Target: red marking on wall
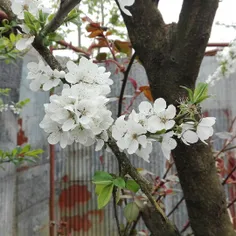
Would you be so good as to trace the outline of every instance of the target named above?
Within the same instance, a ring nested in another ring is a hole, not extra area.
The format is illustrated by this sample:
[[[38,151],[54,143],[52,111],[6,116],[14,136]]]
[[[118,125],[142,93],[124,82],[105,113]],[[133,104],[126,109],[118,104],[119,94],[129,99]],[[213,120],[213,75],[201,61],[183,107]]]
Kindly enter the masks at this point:
[[[68,175],[65,175],[62,177],[62,181],[65,182],[69,182],[69,176]]]
[[[61,193],[59,197],[59,206],[61,209],[70,208],[74,207],[76,203],[84,204],[85,203],[90,200],[91,196],[91,193],[88,191],[87,186],[83,185],[73,185],[63,190]]]
[[[71,233],[72,228],[75,231],[80,232],[78,231],[88,232],[90,229],[94,224],[98,224],[102,222],[104,217],[104,213],[103,210],[92,210],[88,212],[82,216],[76,215],[77,216],[68,217],[66,220],[68,224],[69,233]]]
[[[28,142],[28,138],[26,137],[24,132],[22,128],[22,119],[20,119],[22,118],[18,119],[19,131],[18,129],[17,138],[17,145],[21,146],[23,144]]]
[[[104,159],[102,155],[99,157],[99,159],[101,164],[104,165]]]

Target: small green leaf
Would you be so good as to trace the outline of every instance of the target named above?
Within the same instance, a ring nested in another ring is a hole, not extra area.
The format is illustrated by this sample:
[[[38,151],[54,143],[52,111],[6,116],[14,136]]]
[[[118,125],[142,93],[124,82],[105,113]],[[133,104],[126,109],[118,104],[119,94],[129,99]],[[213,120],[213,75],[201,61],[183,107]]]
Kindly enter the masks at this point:
[[[96,171],[94,176],[93,177],[93,183],[97,184],[95,185],[100,184],[104,184],[102,185],[107,184],[105,185],[110,184],[113,182],[113,178],[109,173],[102,171]]]
[[[28,144],[26,145],[21,149],[20,154],[27,152],[30,150],[30,145]]]
[[[100,209],[104,207],[106,205],[107,205],[111,198],[114,185],[112,184],[108,184],[110,185],[106,185],[102,190],[98,197],[98,208]]]
[[[140,186],[133,180],[127,180],[126,183],[126,188],[131,191],[136,193],[140,188]]]
[[[185,89],[186,91],[187,89],[189,99],[192,103],[193,101],[193,91],[190,89],[184,86],[180,86],[180,87]]]
[[[204,100],[203,97],[205,97],[205,100],[208,93],[208,84],[206,83],[198,83],[197,86],[194,91],[193,99],[194,103],[201,103],[198,101],[202,101]]]
[[[134,202],[130,202],[132,203],[128,203],[125,208],[124,211],[124,215],[128,222],[132,222],[136,220],[139,214],[139,210],[140,211],[136,203]]]
[[[96,184],[95,191],[95,192],[98,196],[106,185],[107,187],[107,184]]]
[[[16,40],[15,34],[13,33],[10,34],[10,39],[13,44]]]
[[[29,151],[25,153],[25,156],[34,157],[38,158],[38,155],[43,153],[44,151],[41,149],[37,149],[35,150]]]
[[[126,186],[124,179],[120,177],[116,178],[113,182],[114,185],[120,188],[125,188],[125,184]]]

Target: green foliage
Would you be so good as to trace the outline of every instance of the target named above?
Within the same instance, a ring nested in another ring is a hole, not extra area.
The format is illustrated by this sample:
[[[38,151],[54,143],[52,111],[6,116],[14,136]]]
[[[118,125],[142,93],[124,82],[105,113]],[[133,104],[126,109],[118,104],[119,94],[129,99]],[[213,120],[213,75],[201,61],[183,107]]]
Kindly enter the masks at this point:
[[[16,107],[21,109],[25,106],[30,102],[30,99],[28,98],[23,100],[22,100],[16,103],[15,106]]]
[[[40,30],[42,22],[41,22],[33,16],[30,12],[26,11],[24,11],[24,21],[26,25],[31,31],[32,33],[36,35],[39,30]],[[41,14],[41,18],[43,17]]]
[[[126,183],[126,188],[131,191],[135,193],[140,189],[140,186],[133,180],[127,180]]]
[[[127,189],[135,193],[140,189],[139,185],[133,180],[129,180],[125,181],[125,179],[121,177],[114,176],[106,172],[102,171],[96,171],[93,177],[93,178],[92,182],[96,185],[95,191],[98,196],[98,208],[100,209],[106,205],[110,200],[112,196],[112,192],[114,188],[114,187],[118,187],[120,189]]]
[[[75,8],[67,15],[67,16],[64,21],[64,24],[72,23],[78,26],[81,25],[80,17],[81,11]]]
[[[21,37],[21,35],[16,35],[12,32],[13,30],[11,25],[9,25],[5,27],[0,27],[0,60],[5,60],[6,63],[10,63],[11,61],[15,61],[16,59],[19,55],[19,51],[16,49],[15,48],[15,44]],[[9,34],[9,35],[7,38],[6,36]]]
[[[6,88],[4,89],[0,88],[0,95],[7,96],[9,96],[9,94],[11,90],[10,88]]]
[[[30,145],[28,144],[23,147],[17,147],[14,149],[10,151],[6,151],[0,150],[0,164],[10,162],[16,164],[14,165],[18,165],[25,161],[29,162],[33,162],[37,161],[35,159],[39,157],[39,155],[43,153],[43,150],[39,149],[34,149],[32,150]]]
[[[186,91],[187,89],[188,94],[188,98],[190,103],[195,104],[195,105],[200,103],[211,96],[208,95],[208,84],[206,83],[198,83],[195,89],[196,90],[192,90],[184,86],[179,86],[185,89]]]
[[[100,194],[98,196],[98,208],[100,209],[107,205],[109,202],[112,196],[112,192],[114,187],[114,184],[110,183],[112,184],[108,184],[104,186],[100,192]]]
[[[132,203],[129,203],[125,206],[124,211],[124,215],[128,222],[132,222],[136,220],[139,214],[139,210],[140,212],[139,208],[135,202],[130,202]]]
[[[120,177],[116,178],[113,182],[113,184],[117,187],[121,188],[125,188],[126,184],[123,178]]]

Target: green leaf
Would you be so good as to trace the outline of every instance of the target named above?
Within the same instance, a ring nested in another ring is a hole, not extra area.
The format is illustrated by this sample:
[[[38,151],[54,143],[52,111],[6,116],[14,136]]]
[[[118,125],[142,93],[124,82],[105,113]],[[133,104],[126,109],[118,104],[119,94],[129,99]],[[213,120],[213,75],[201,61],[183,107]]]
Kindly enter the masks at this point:
[[[194,103],[199,103],[199,101],[203,101],[204,100],[203,97],[205,97],[205,100],[208,93],[208,84],[206,83],[198,83],[196,88],[195,88],[193,97]]]
[[[113,178],[109,173],[101,171],[96,171],[94,176],[93,177],[93,183],[97,184],[95,185],[100,184],[107,185],[112,183],[113,182]]]
[[[126,188],[131,191],[136,193],[140,188],[140,186],[133,180],[127,180],[126,183]]]
[[[41,8],[39,11],[39,19],[41,27],[44,27],[45,24],[48,16],[49,14],[48,13],[44,13]]]
[[[108,184],[110,185],[106,185],[102,190],[98,197],[98,208],[100,209],[104,207],[106,205],[107,205],[111,198],[114,185],[112,184]]]
[[[27,152],[30,150],[30,145],[28,144],[26,145],[21,149],[20,154]]]
[[[25,156],[35,157],[38,158],[38,155],[43,153],[44,151],[41,149],[37,149],[35,150],[29,151],[25,153]]]
[[[24,11],[24,19],[25,23],[33,32],[37,33],[37,32],[40,28],[40,23],[30,12],[26,11]]]
[[[140,211],[136,203],[134,202],[130,202],[132,203],[128,203],[125,208],[124,211],[124,215],[128,222],[132,222],[136,220],[139,214],[139,210]]]
[[[107,187],[107,184],[96,184],[95,191],[95,192],[98,196],[106,185]]]
[[[13,44],[16,40],[15,34],[13,33],[10,34],[10,39]]]
[[[189,99],[192,103],[193,101],[193,91],[190,89],[184,86],[180,86],[180,87],[185,89],[186,91],[187,89]]]
[[[114,185],[120,188],[125,188],[125,184],[126,186],[124,179],[120,177],[116,178],[113,182]]]

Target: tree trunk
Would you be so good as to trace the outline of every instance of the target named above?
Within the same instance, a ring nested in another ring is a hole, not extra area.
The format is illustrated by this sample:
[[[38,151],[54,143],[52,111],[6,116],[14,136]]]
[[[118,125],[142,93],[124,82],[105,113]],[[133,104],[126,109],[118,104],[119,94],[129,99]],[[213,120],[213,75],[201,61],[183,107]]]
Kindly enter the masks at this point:
[[[190,88],[194,88],[200,66],[210,34],[213,21],[218,5],[218,0],[184,0],[178,24],[165,25],[160,13],[156,8],[154,3],[150,0],[136,0],[134,5],[129,8],[133,16],[129,17],[123,14],[132,44],[147,73],[153,97],[156,99],[160,97],[164,98],[168,102],[177,105],[179,100],[187,95],[185,91],[180,85],[186,86]],[[196,236],[230,236],[236,235],[234,231],[228,215],[224,191],[216,172],[215,161],[209,147],[201,142],[194,145],[188,146],[179,141],[177,148],[173,152],[174,160],[177,168],[178,174],[185,198],[191,226]],[[148,227],[153,233],[155,225],[153,222],[151,214],[143,214],[144,220]]]

